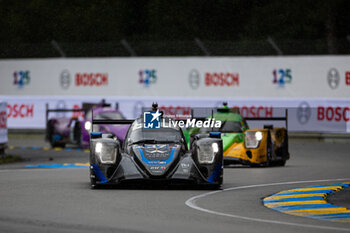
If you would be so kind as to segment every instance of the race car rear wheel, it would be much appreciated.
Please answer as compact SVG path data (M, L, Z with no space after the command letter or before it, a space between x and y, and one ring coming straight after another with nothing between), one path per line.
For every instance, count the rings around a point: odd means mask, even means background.
M80 147L82 146L82 131L80 123L78 121L75 123L74 130L74 140L76 144Z
M47 126L47 138L50 143L50 144L52 148L59 147L63 147L63 148L65 147L65 143L59 142L57 142L54 138L54 127L52 122L50 121L48 121Z
M286 160L278 160L280 161L276 161L275 164L277 166L285 166L286 162Z
M267 167L271 165L272 161L272 145L270 137L267 141L266 150L266 162L262 165L266 167Z

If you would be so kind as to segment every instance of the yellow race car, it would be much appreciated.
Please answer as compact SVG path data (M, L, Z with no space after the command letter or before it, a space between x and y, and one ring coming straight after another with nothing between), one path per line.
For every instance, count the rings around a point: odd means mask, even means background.
M223 108L220 108L208 118L213 118L222 122L221 128L217 129L213 128L209 130L221 132L221 137L223 142L224 160L224 165L239 164L254 166L284 166L286 162L290 157L288 149L288 134L287 129L283 127L279 128L274 128L273 125L264 125L264 128L260 129L249 129L248 125L246 121L252 120L279 121L285 121L287 126L287 111L285 117L273 118L248 118L244 119L240 114L238 109L230 109L225 102ZM202 129L201 133L204 133Z

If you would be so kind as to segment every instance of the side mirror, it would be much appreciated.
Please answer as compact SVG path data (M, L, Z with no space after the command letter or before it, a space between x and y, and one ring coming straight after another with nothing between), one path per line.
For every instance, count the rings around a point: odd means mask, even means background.
M130 146L133 142L130 137L129 139L128 137L127 142L127 146Z
M186 139L185 141L182 137L180 141L181 143L181 149L182 151L186 151L187 146L186 145Z

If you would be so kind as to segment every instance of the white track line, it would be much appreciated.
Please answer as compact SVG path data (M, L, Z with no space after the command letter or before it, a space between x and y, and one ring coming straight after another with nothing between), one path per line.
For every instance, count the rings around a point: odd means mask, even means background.
M316 180L308 181L300 181L284 182L278 183L262 184L243 186L227 188L222 190L209 192L199 195L193 197L187 200L185 204L191 208L204 212L216 215L246 220L251 221L276 224L293 226L311 228L315 228L319 229L328 230L345 231L350 232L350 228L343 228L323 226L306 224L302 224L289 222L278 221L265 219L255 218L248 217L244 216L229 214L211 210L200 207L196 204L196 201L201 198L227 191L252 188L261 187L294 184L306 183L327 182L350 180L350 178L341 178L339 179Z

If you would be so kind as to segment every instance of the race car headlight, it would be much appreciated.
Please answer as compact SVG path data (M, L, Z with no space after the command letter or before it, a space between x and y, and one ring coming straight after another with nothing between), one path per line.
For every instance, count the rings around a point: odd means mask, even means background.
M106 164L112 164L116 163L117 154L118 150L117 145L114 141L110 140L111 141L96 142L94 152L96 156L97 156L101 163Z
M197 150L198 162L202 164L212 164L214 161L216 155L219 151L219 147L218 143L214 142L215 143L202 144L197 147Z
M261 131L247 131L245 134L245 144L246 148L251 148L249 149L257 148L259 146L261 139L262 141L263 135Z
M90 121L86 121L88 122L85 122L84 127L87 131L90 131L92 125Z

